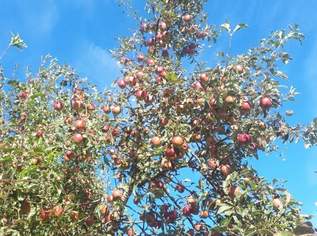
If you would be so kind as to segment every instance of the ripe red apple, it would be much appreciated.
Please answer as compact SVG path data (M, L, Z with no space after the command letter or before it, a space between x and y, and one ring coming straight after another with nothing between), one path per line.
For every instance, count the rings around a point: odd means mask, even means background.
M109 105L104 105L102 108L103 112L105 113L109 113L111 110Z
M93 216L90 216L85 219L85 223L89 226L93 225L95 222L95 220Z
M108 132L110 130L111 126L109 125L104 125L104 127L102 129L103 132Z
M242 103L240 107L240 109L244 112L249 112L251 110L251 106L250 102L246 101L242 102Z
M172 138L172 144L175 146L179 147L183 145L184 141L184 139L180 136L176 136Z
M44 209L43 208L41 209L40 210L39 216L42 221L45 221L49 219L51 215L51 214L50 210Z
M113 137L114 136L118 136L120 133L120 128L118 127L114 127L116 128L113 128L111 133Z
M155 63L153 59L147 59L147 63L149 66L153 66Z
M240 193L241 192L239 187L231 185L228 189L228 196L232 199L233 199L239 195Z
M237 136L237 140L239 144L245 144L250 142L251 140L251 135L246 133L239 133Z
M271 98L267 97L268 96L263 96L260 100L260 105L262 109L268 109L272 106L272 102Z
M56 206L53 208L53 212L54 216L59 217L63 214L64 210L65 209L61 206Z
M226 177L227 176L231 173L231 166L228 164L223 164L220 166L220 170L222 174L222 175Z
M199 215L200 215L201 218L207 218L209 216L209 212L206 210L202 210L204 211L201 211Z
M95 110L96 106L92 103L90 103L86 105L86 107L88 111L92 111Z
M181 145L182 150L186 152L189 148L189 146L185 141L182 146Z
M166 126L168 124L169 120L166 118L161 118L160 121L160 125L162 126Z
M163 189L164 187L164 183L163 182L159 180L154 180L156 181L152 181L151 186L152 188L156 188Z
M272 200L273 206L274 208L279 209L283 208L283 203L282 202L279 198L275 198Z
M241 65L239 64L235 66L235 69L237 73L243 73L244 71L244 67Z
M79 119L75 121L74 124L75 128L78 130L84 130L86 128L86 124L85 120L81 119Z
M113 195L108 195L107 198L108 203L109 202L113 202L114 198L113 199Z
M193 88L196 90L202 90L203 88L200 82L199 81L195 81L192 85L192 89Z
M124 89L126 87L126 83L125 80L121 79L117 81L117 85L122 89Z
M64 155L64 160L67 161L71 160L74 156L74 152L70 150L67 150Z
M159 24L159 28L163 31L165 31L167 27L166 23L163 21L162 20Z
M127 236L135 236L135 233L133 228L128 228L127 231Z
M53 102L53 108L57 111L58 111L62 110L64 106L63 102L57 100Z
M37 131L36 132L35 136L38 138L42 138L44 135L44 131L41 129Z
M155 42L156 41L152 38L147 40L146 41L145 43L146 45L147 46L149 47L154 46Z
M139 89L137 90L136 90L134 94L137 99L141 100L143 97L143 91Z
M79 219L79 212L77 211L72 211L71 214L71 218L73 222L76 221L80 220Z
M201 230L203 226L202 223L196 223L194 226L194 227L196 231L200 231Z
M192 207L189 205L184 205L186 206L182 209L183 215L188 216L190 216L192 212Z
M28 92L26 91L21 91L18 95L19 98L23 100L27 99L28 95Z
M112 193L113 200L121 200L123 196L123 191L119 189L114 189Z
M235 102L235 98L233 96L229 95L227 97L226 95L225 101L227 104L231 104Z
M161 142L161 141L160 137L156 136L151 139L151 144L154 146L159 146Z
M213 158L209 158L207 161L207 166L212 170L216 170L217 169L219 164L218 163L217 159Z
M203 73L202 75L201 73L199 77L200 81L204 82L208 82L209 78L208 78L207 74Z
M72 105L72 107L73 109L78 110L82 108L83 106L83 102L81 100L77 99L72 99L72 103L71 101Z
M80 133L75 133L72 137L73 142L77 143L78 144L82 142L84 138L83 137Z
M161 164L161 168L164 169L172 169L173 167L172 162L170 160L166 159L162 159Z
M142 71L138 71L136 74L136 76L139 80L140 79L144 77L144 73Z
M176 155L176 153L173 147L169 147L171 148L167 148L165 151L165 156L169 159L174 159Z
M115 106L111 106L111 112L115 115L121 114L120 113L121 111L121 107L117 105L113 105Z
M187 14L183 16L182 15L182 20L186 22L188 22L192 19L192 15L188 14Z
M195 206L197 202L196 198L192 196L189 196L187 199L187 203L192 206Z

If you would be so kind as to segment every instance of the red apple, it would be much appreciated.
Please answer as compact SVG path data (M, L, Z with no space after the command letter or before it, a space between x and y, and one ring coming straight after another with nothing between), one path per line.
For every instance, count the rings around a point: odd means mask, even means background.
M237 135L237 139L238 143L243 144L249 143L251 140L251 135L246 133L240 133Z
M188 14L187 14L183 16L182 15L182 20L186 22L188 22L192 19L192 15Z
M64 105L61 101L56 100L55 102L54 100L53 107L56 111L59 111L63 109Z
M202 210L204 211L201 211L199 215L200 215L201 218L207 218L209 216L209 212L206 210Z
M175 146L179 147L183 145L184 141L184 139L180 136L176 136L172 138L172 144Z
M137 90L136 90L134 94L137 99L141 100L143 97L143 91L139 89Z
M153 59L147 59L147 63L149 66L153 66L155 63Z
M35 136L38 138L42 138L44 135L44 131L41 129L37 131L36 132Z
M70 150L67 150L64 155L64 160L67 161L71 160L74 156L74 152Z
M74 124L75 128L78 130L84 130L86 127L86 122L82 119L78 119L80 120L76 120Z
M231 173L231 166L228 164L223 164L220 166L220 170L222 174L222 175L226 177L227 176Z
M121 79L117 81L117 85L122 89L126 87L126 83L125 80Z
M207 160L207 164L210 169L213 170L217 169L218 167L218 163L217 159L213 158L211 158Z
M28 95L28 92L26 91L21 91L18 95L19 98L23 100L27 99Z
M79 219L79 212L77 211L72 211L71 213L71 217L72 221L78 221Z
M113 105L115 106L111 106L111 112L115 115L121 114L120 113L121 111L121 107L117 105Z
M244 112L249 112L251 110L251 106L250 102L246 101L245 101L243 102L242 103L240 109Z
M154 146L159 146L161 142L161 141L160 137L156 136L151 139L151 144Z
M123 196L123 191L119 189L114 189L112 193L113 200L121 200Z
M235 66L235 69L237 73L243 73L244 71L244 67L241 65L239 64Z
M167 148L165 151L165 156L169 159L174 159L176 155L176 153L174 149L175 148L169 147L171 148Z
M187 216L190 216L192 212L192 207L190 205L187 205L182 209L183 215Z
M279 209L283 208L283 203L282 202L279 198L275 198L272 200L273 206L274 208Z
M209 78L208 78L207 74L203 73L204 74L200 74L199 78L201 82L208 82Z
M49 219L51 215L51 214L50 210L44 209L43 208L41 209L40 210L39 216L42 221L45 221Z
M166 23L163 21L162 20L159 24L159 28L163 31L165 31L167 27Z
M134 236L135 234L134 229L132 228L128 228L127 231L127 236Z
M61 206L55 206L53 209L54 216L59 217L63 214L64 210L65 209Z
M104 105L102 108L103 112L105 113L109 113L111 110L109 105Z
M202 90L203 88L200 82L199 81L195 81L192 85L192 89L193 88L196 90Z
M73 142L77 143L81 143L82 142L84 138L83 137L80 133L75 133L72 137Z
M260 100L260 105L262 108L263 109L268 109L272 106L272 102L271 98L267 97L268 96L263 96Z

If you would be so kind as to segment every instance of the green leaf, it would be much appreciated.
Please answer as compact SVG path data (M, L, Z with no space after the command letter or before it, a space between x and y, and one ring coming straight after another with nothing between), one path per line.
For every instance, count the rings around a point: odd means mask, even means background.
M183 81L179 78L178 78L177 74L173 72L169 72L166 76L166 80L169 82L177 84L178 83L182 83Z
M23 40L20 36L19 34L12 34L12 36L10 42L10 46L16 47L22 49L27 47L26 43Z
M226 31L230 33L231 32L231 28L230 23L226 22L222 24L221 23L221 27L226 30Z
M247 24L241 23L237 25L236 25L233 31L233 33L234 33L244 28L247 28L249 26Z
M289 232L283 231L279 232L278 232L273 235L275 236L294 236L294 234Z
M219 214L224 213L231 210L233 208L231 206L227 205L221 205L218 210L217 213Z

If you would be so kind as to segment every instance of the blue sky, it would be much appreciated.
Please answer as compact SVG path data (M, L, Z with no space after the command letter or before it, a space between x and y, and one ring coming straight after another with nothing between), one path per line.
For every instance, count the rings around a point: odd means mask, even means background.
M119 73L119 69L116 63L107 51L118 46L116 37L131 34L136 26L131 18L126 15L117 5L114 0L27 0L1 0L0 17L0 53L5 48L10 37L10 32L19 32L29 47L22 52L12 50L2 62L9 71L16 62L23 72L28 64L33 71L39 65L41 56L50 54L58 58L60 62L72 65L81 75L86 76L101 87L109 86ZM317 8L317 1L313 0L298 1L291 0L210 0L206 7L209 17L209 22L218 25L229 19L233 24L242 23L247 23L249 28L238 33L233 40L234 53L242 53L250 47L256 46L259 40L274 30L287 27L289 24L298 23L306 38L303 45L291 42L288 48L294 60L287 67L283 68L289 75L288 85L294 85L300 93L295 102L284 107L292 109L296 112L290 121L294 123L299 122L307 123L317 115L317 95L315 91L317 87L317 16L315 12ZM264 176L269 179L276 178L288 180L286 185L292 194L304 204L303 208L305 213L317 214L317 207L315 203L317 199L317 176L314 172L317 168L317 148L304 149L303 144L281 145L280 152L267 156L263 155L259 161L252 161L252 165ZM143 0L135 0L137 9L142 12ZM214 53L208 59L213 62L215 58ZM219 43L216 48L224 47L225 43ZM316 217L314 221L317 226Z

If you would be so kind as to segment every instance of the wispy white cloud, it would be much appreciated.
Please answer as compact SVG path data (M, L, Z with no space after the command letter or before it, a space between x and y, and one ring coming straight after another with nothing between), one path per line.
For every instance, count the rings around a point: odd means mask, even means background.
M113 80L117 78L120 72L119 66L116 61L107 50L92 43L84 42L78 50L79 54L73 64L77 70L81 75L86 76L92 81L97 84L101 87L109 86Z
M53 0L49 0L41 2L36 1L37 5L31 4L27 1L21 2L15 6L17 12L20 17L20 21L24 28L30 32L35 35L41 36L45 35L50 34L53 29L57 23L59 18L59 13L57 3Z

